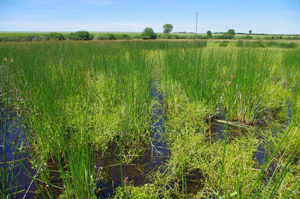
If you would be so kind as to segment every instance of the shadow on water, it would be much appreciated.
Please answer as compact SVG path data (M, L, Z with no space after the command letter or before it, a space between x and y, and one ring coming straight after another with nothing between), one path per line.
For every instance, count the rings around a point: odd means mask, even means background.
M0 141L0 163L1 175L6 174L6 180L5 178L6 188L6 195L12 194L10 197L19 199L20 198L34 198L34 193L37 189L35 185L20 162L21 160L23 163L31 173L31 175L35 175L35 170L31 168L29 161L30 156L26 152L26 146L27 148L26 138L23 127L22 120L14 114L3 111L0 115L0 130L1 134ZM6 144L4 144L4 137L6 133ZM6 159L4 167L4 155ZM11 149L7 142L8 142L12 147ZM5 122L5 117L7 117L6 120L6 125ZM3 170L5 166L5 171ZM25 152L22 152L23 149ZM15 155L14 150L16 153Z
M261 142L257 147L257 151L254 155L253 157L255 158L257 162L259 167L261 167L266 163L267 163L273 152L272 148L265 143L262 139ZM221 141L225 139L226 128L226 124L223 122L219 122L218 120L211 123L210 129L212 136L213 141L216 141L220 140ZM247 129L236 126L229 123L227 130L229 137L228 139L230 140L230 137L236 137L240 135L240 133L243 134L247 133ZM265 171L264 181L268 180L272 175L276 168L276 164L271 162L267 167ZM254 131L258 132L263 131L268 129L268 126L266 122L262 122L253 127L250 128L254 129ZM285 124L285 127L287 127L291 121L292 119L291 104L288 100L287 103L287 120ZM285 130L283 129L278 128L275 128L271 129L272 133L272 137L276 137L280 133L281 133ZM226 117L221 117L223 118L217 118L223 121L226 121Z
M145 147L143 155L138 157L134 158L131 164L122 164L123 168L124 184L126 185L141 186L147 183L151 183L151 180L147 179L148 174L154 171L157 171L160 167L164 165L169 158L170 154L167 144L163 139L163 135L165 131L164 122L165 120L163 112L163 102L162 98L160 94L157 90L157 84L153 84L152 95L155 101L155 105L153 106L152 119L151 123L153 131L152 132L152 136L153 140L150 145ZM96 164L98 172L102 172L104 176L102 180L97 184L96 194L98 198L107 198L114 195L116 188L120 187L122 183L121 180L121 175L120 164L119 159L116 154L119 154L119 148L116 143L111 143L108 147L107 151L104 156L101 157Z
M244 135L246 134L250 131L256 131L257 135L262 130L267 130L267 128L263 126L249 127L249 129L241 127L234 125L229 122L227 130L228 136L227 138L229 142L230 140L240 136L240 135ZM226 127L226 123L217 121L214 121L211 126L210 129L212 133L212 137L213 141L222 141L225 139ZM263 165L263 163L267 162L270 151L268 151L267 147L264 142L263 142L258 145L257 150L257 151L254 155L256 159L259 166ZM277 130L277 132L272 135L275 136L278 132Z

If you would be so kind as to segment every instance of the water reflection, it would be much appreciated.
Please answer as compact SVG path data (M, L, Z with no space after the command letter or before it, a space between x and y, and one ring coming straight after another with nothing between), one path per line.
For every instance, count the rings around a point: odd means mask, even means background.
M17 198L34 198L34 193L36 189L35 185L20 162L21 160L25 166L31 171L31 175L35 175L35 170L32 169L29 161L29 157L27 152L26 154L26 138L23 127L22 120L13 113L3 111L0 115L0 130L1 134L0 139L0 163L1 175L6 175L5 183L7 188L6 190L6 194ZM4 156L5 158L5 166L4 163ZM6 140L6 143L3 142Z

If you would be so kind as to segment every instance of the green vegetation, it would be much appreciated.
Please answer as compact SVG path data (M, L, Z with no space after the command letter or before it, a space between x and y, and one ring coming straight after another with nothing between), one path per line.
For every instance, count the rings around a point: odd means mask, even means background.
M163 33L168 34L170 34L171 33L173 29L173 25L169 24L165 24L164 26L163 24L163 29L164 29Z
M227 33L229 39L230 39L234 38L235 34L236 34L234 29L229 29Z
M253 42L248 47L248 42L228 40L212 44L229 46L225 48L208 47L207 41L198 40L178 41L130 41L98 42L104 37L118 38L117 34L97 35L92 42L80 41L25 42L21 43L3 42L0 47L1 66L0 71L0 96L2 108L6 113L1 121L1 130L3 153L1 172L1 194L3 198L16 195L18 181L11 182L12 177L20 177L21 173L14 170L18 165L24 167L23 160L27 157L16 155L21 152L30 154L29 162L37 172L34 177L27 171L38 189L36 198L95 198L99 197L126 198L297 198L300 193L299 175L300 109L300 50L296 47L281 49L283 43L263 43L264 48ZM25 139L15 143L29 143L21 147L8 141L9 129L9 120L14 113L21 117L25 128ZM167 153L158 161L153 152L158 151L161 146L155 144L158 140L167 142ZM92 38L85 31L69 34L82 40ZM6 159L6 149L14 151L14 160L10 163ZM145 39L153 39L148 33L156 33L150 28L146 28L144 34ZM159 120L161 130L156 132L154 123ZM155 96L154 90L160 94L160 103ZM161 115L157 114L157 109L161 110ZM258 154L262 154L263 158L257 158ZM123 34L124 40L129 35ZM111 195L105 193L109 189Z
M65 40L65 38L63 34L57 32L53 32L49 34L49 38L59 40Z
M262 48L267 47L271 47L288 48L296 48L298 46L297 43L293 42L287 43L281 43L272 41L270 42L257 41L247 42L242 41L244 40L239 40L236 44L237 47L241 47L244 46L249 47L253 47L257 48L258 47Z
M69 39L74 40L91 40L93 39L93 35L90 35L88 31L78 31L74 33L72 33L69 35L68 36Z
M156 39L157 37L157 36L153 30L153 29L148 27L146 28L145 28L143 32L141 37L143 37L141 38L145 40L150 39Z
M207 32L207 38L212 38L212 33L209 29Z
M113 32L109 33L103 32L90 32L88 37L83 35L85 34L87 35L86 31L79 31L76 33L71 33L65 32L59 33L55 32L51 33L35 32L0 32L0 41L6 41L4 42L13 41L37 41L60 40L70 40L76 38L80 40L90 39L94 38L94 40L133 40L142 39L142 33L138 32ZM251 33L252 34L240 33L236 33L233 29L231 36L229 36L228 32L222 33L207 31L205 34L201 33L197 35L197 39L220 39L220 40L233 38L238 39L253 40L257 41L258 40L262 41L267 40L275 40L283 43L287 40L295 40L297 43L300 38L300 35L274 35ZM158 39L185 39L189 40L191 39L195 39L195 34L191 32L192 33L180 32L166 33L156 33ZM81 32L81 36L74 36L80 32Z

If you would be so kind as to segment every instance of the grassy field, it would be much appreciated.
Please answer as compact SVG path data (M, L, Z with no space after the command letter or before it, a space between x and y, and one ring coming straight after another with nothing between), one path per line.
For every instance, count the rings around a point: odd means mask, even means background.
M1 126L1 144L3 157L1 164L1 194L3 198L16 196L27 191L18 189L18 184L24 174L14 168L25 168L36 187L35 196L39 198L237 198L297 198L300 194L299 174L300 156L299 150L300 134L300 47L236 47L237 41L183 41L172 42L162 41L82 41L20 42L0 42L0 56L1 60L0 75ZM9 123L13 115L22 119L25 140L8 141L11 134ZM22 162L25 158L29 160L34 173Z

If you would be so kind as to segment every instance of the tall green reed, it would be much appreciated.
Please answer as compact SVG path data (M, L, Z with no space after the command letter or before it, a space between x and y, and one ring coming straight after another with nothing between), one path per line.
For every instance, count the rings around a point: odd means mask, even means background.
M294 49L296 50L288 50L283 52L282 67L282 76L286 78L283 80L286 87L291 90L292 96L291 94L290 105L290 117L298 123L299 123L300 116L299 118L300 112L300 97L299 99L300 93L300 80L299 82L300 76L300 58L299 54L300 50L298 49Z
M168 51L166 61L166 72L168 76L182 85L184 90L191 101L203 101L215 109L222 109L227 116L229 120L239 120L248 123L255 123L259 118L264 108L261 103L263 94L269 75L270 57L268 51L262 51L255 49L248 49L231 49L227 50L221 49L177 49ZM229 107L229 101L234 104Z
M254 137L251 133L249 136L239 133L240 139L232 141L232 137L228 143L228 121L237 120L250 124L255 124L259 119L269 117L264 115L267 111L271 109L264 101L272 99L266 99L265 92L270 92L268 86L272 83L271 68L273 53L267 50L253 49L231 49L227 50L205 49L178 49L168 49L166 54L165 65L162 70L165 74L162 88L165 95L166 100L175 104L166 106L167 119L166 124L171 126L166 128L172 131L168 132L173 135L169 138L176 147L173 131L174 132L178 131L178 135L185 134L189 135L195 142L196 140L193 134L195 127L191 129L185 128L195 120L201 123L201 120L196 117L189 117L198 109L192 109L188 108L191 101L199 104L205 103L206 107L220 108L226 118L227 127L225 133L225 138L222 145L223 149L221 154L215 154L217 158L222 157L220 161L218 185L218 196L227 197L236 195L243 198L247 197L250 191L248 183L254 183L252 176L258 176L257 170L253 169L255 162L253 155L256 149L256 143L257 135ZM238 171L235 175L239 176L235 183L236 191L232 190L232 179L228 167L233 166L231 160L233 152L240 163ZM203 107L204 114L202 120L208 115L214 112L208 111ZM183 111L177 111L175 115L169 112L177 109L173 107L177 107ZM244 139L249 139L250 146L245 146ZM238 151L232 151L236 144L240 147ZM187 168L192 169L194 164L188 163ZM182 100L187 96L186 104L182 105ZM189 158L189 153L195 153L192 148L185 158ZM200 135L205 136L205 132L197 130ZM189 116L181 116L186 111L188 111ZM198 167L205 167L204 163L200 163ZM177 154L176 149L172 149L172 153ZM208 178L213 178L213 170ZM183 125L174 125L174 122L180 123ZM191 158L191 162L198 158ZM200 150L196 152L201 156ZM237 168L231 168L232 171Z
M14 73L15 72L13 64L14 64L14 59L9 56L9 58L4 58L4 60L0 66L0 101L1 108L0 116L1 132L2 154L1 181L1 196L4 198L16 198L18 193L23 193L25 198L28 192L24 190L20 190L19 186L19 182L22 177L24 177L22 173L23 169L32 180L35 184L38 190L41 190L35 178L28 169L25 164L25 153L27 152L28 148L27 144L22 142L26 142L26 139L23 139L23 130L20 132L23 128L23 124L20 124L19 110L21 105L20 102L18 90L14 83L15 78ZM7 156L14 159L7 162ZM11 140L10 136L11 138L18 137L14 140ZM4 122L2 120L4 116ZM20 186L26 186L25 184ZM29 186L27 190L31 187ZM46 195L41 195L44 197ZM4 125L4 128L1 126Z
M141 47L132 44L92 43L79 42L73 43L65 42L61 43L55 42L30 44L10 45L4 47L5 52L12 52L16 59L16 77L15 83L20 90L20 94L24 104L23 114L28 116L28 123L32 132L32 139L33 147L40 150L35 151L35 158L44 164L44 171L40 176L45 184L49 187L48 194L54 196L51 192L52 184L49 164L57 163L64 186L64 195L68 197L95 197L93 193L95 186L93 164L93 156L92 151L105 148L108 143L117 139L119 128L124 129L124 142L128 146L143 142L148 139L149 125L152 78L150 65L145 62L146 54ZM113 117L121 115L122 126L114 125L119 117Z
M232 78L224 83L224 91L222 104L223 108L227 113L227 119L232 121L233 120L238 120L242 121L246 123L251 123L255 124L261 115L265 107L262 103L263 96L266 91L266 84L267 86L270 70L270 57L268 51L260 51L256 49L245 49L237 50L237 52L235 60L235 64L231 66L229 70L231 74L227 74L228 80L230 76ZM229 103L233 103L230 106Z

